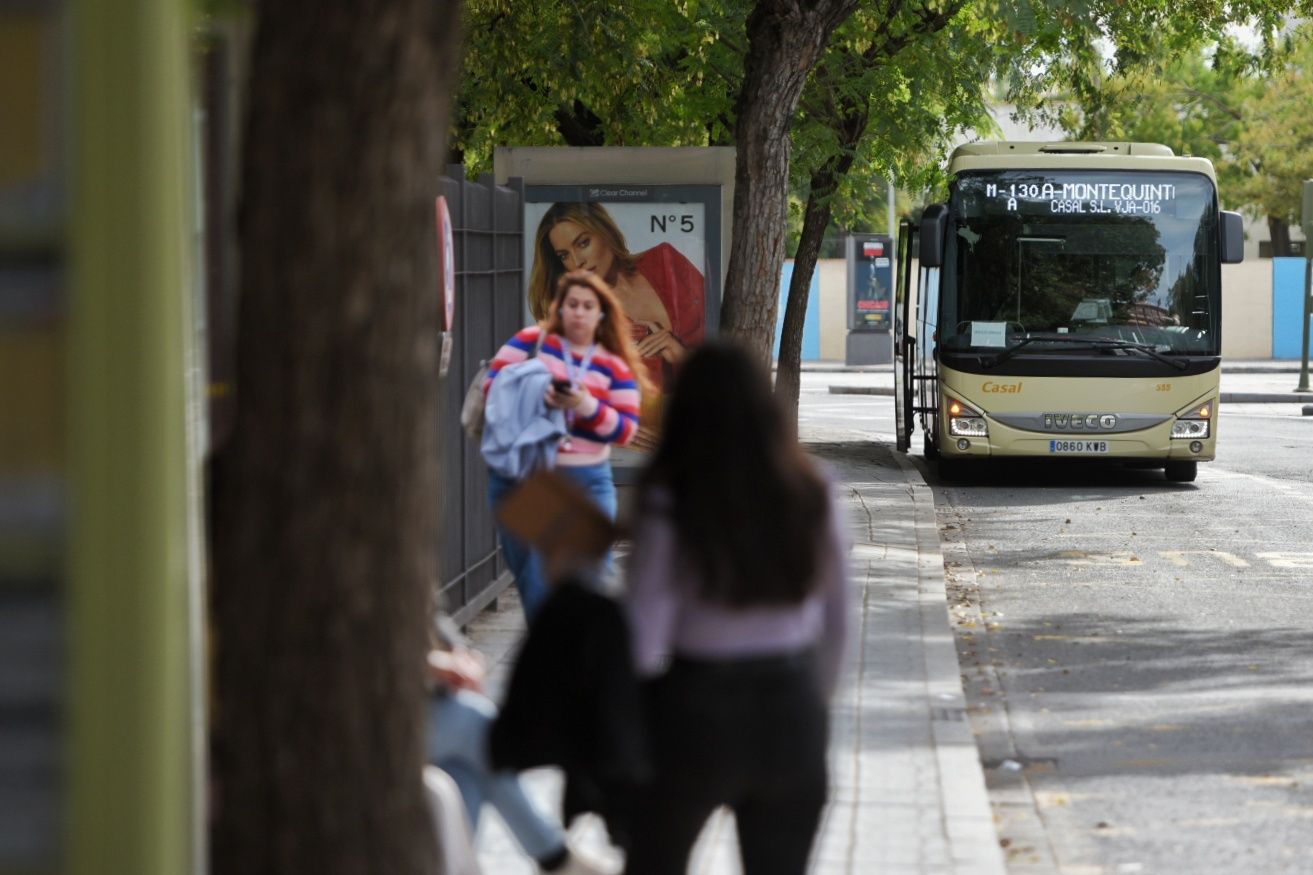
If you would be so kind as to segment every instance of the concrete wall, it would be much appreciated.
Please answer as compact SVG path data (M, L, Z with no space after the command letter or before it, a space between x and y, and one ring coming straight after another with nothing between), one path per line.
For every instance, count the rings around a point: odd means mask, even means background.
M815 361L823 358L821 350L821 318L819 285L820 271L818 270L811 276L800 354L800 361ZM779 297L779 306L773 347L778 355L782 333L789 286L792 281L794 259L787 259L783 266L780 282Z
M1222 265L1222 349L1226 359L1269 359L1273 356L1272 334L1273 292L1271 259L1247 258L1242 264Z
M1305 272L1306 264L1303 258L1283 257L1269 260L1273 267L1272 286L1272 318L1271 323L1272 357L1287 360L1298 360L1302 358L1304 333L1303 322L1305 310Z
M801 360L806 361L824 360L841 362L846 358L847 327L846 261L842 258L820 260L813 276ZM780 305L776 334L776 351L783 321L785 301L793 263L793 259L787 259L781 276Z
M1223 354L1228 359L1269 359L1273 356L1272 335L1273 299L1272 260L1251 258L1240 264L1222 266L1223 312ZM841 361L845 358L847 327L846 266L844 259L824 259L818 263L821 323L820 357L824 360Z
M841 258L819 260L817 268L820 292L820 358L824 360L843 361L846 355L847 320L846 261Z

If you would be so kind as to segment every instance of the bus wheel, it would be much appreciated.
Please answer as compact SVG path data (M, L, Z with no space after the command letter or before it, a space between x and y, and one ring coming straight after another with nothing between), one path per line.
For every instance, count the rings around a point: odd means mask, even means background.
M1197 461L1175 461L1165 463L1165 476L1168 481L1175 482L1193 482L1197 475Z

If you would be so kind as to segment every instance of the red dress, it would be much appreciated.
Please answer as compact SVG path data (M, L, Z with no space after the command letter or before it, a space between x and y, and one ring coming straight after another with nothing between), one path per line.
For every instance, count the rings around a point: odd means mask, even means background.
M670 318L671 332L684 346L691 347L701 343L705 336L705 282L702 273L670 243L661 243L637 256L634 269L650 283ZM659 392L674 368L659 355L642 360L655 387ZM633 328L633 337L636 343L653 333L647 327L635 324Z

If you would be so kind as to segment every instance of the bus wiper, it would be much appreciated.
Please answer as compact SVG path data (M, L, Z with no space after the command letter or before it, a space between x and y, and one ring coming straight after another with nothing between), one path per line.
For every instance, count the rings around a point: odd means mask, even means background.
M1106 349L1126 349L1135 350L1172 366L1184 371L1189 365L1186 361L1166 355L1158 351L1153 345L1149 344L1131 341L1098 338L1093 340L1098 347Z
M1187 362L1162 354L1152 345L1131 341L1078 335L1056 334L1036 334L1028 335L990 358L982 360L983 366L992 368L1016 355L1020 350L1034 342L1051 342L1094 347L1104 349L1133 349L1184 371L1188 366Z
M1025 337L988 359L982 359L982 364L986 367L993 367L1009 359L1022 349L1032 343L1037 341L1056 342L1074 342L1078 340L1082 343L1086 342L1086 338L1079 338L1069 335L1048 335L1032 334Z

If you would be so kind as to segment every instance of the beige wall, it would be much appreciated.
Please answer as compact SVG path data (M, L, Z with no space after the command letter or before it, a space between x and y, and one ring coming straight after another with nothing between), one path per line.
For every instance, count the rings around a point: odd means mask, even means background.
M1272 354L1272 259L1247 258L1242 264L1222 265L1222 347L1224 357L1230 359L1270 359Z
M846 260L841 258L823 259L818 262L820 309L820 353L823 360L843 361L846 357L847 318L846 287Z
M1272 355L1272 261L1268 259L1248 258L1244 263L1222 266L1223 310L1223 354L1228 359L1269 359ZM820 277L821 357L825 360L845 360L847 332L846 264L844 259L824 259L817 264Z

